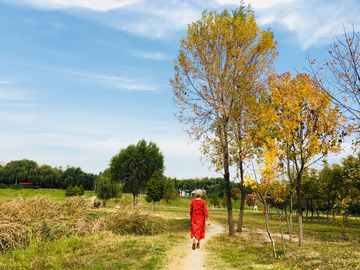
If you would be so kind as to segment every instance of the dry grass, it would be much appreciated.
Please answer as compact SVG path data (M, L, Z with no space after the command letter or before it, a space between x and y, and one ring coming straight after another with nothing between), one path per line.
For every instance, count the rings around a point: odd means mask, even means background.
M18 247L31 241L52 240L60 237L64 235L88 235L92 231L94 223L93 219L87 215L85 210L86 204L83 198L79 197L68 199L60 203L52 201L46 196L40 197L30 197L26 199L4 199L0 200L0 250L5 250L12 247Z
M55 202L46 197L31 197L27 199L6 199L0 200L0 248L1 252L0 269L166 269L170 266L175 269L185 255L187 249L186 242L190 225L188 219L167 219L160 217L152 216L150 212L140 206L134 208L131 201L122 200L120 208L109 213L90 210L92 206L91 202L81 198L72 198L62 202ZM96 217L95 212L101 213ZM94 212L91 217L90 212ZM160 252L156 249L160 247Z
M0 252L13 247L18 247L28 244L33 241L52 241L60 238L64 236L79 235L87 235L106 230L122 235L155 235L169 230L169 225L174 230L184 227L181 221L177 223L174 221L152 216L141 206L133 206L131 200L123 200L120 208L105 214L104 216L97 218L91 217L88 211L90 203L81 197L68 198L62 202L57 202L50 200L47 196L35 197L24 199L19 198L15 199L4 199L0 200Z

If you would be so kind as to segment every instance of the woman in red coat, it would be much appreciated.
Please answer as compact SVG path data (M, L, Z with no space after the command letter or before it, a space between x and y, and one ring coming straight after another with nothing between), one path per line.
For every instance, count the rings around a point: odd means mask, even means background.
M210 225L210 222L208 212L206 207L206 203L205 201L201 199L202 191L199 189L195 191L195 197L196 198L191 201L190 213L191 219L191 237L193 241L192 245L192 249L195 250L195 244L197 239L197 248L200 248L200 241L205 238L205 217L206 217L208 221L208 225Z

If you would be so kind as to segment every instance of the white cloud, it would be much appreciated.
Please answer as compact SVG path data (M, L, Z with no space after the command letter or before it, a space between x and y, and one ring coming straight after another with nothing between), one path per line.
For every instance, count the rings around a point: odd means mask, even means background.
M295 36L296 41L304 50L312 46L321 46L330 43L335 35L342 35L344 25L348 31L352 31L352 23L359 28L360 22L360 18L358 15L360 12L360 3L355 0L349 0L345 6L344 1L334 1L316 0L314 1L298 1L284 5L278 5L265 10L259 9L257 13L258 21L260 25L270 26L277 24L293 33Z
M61 72L76 75L80 77L83 82L86 77L85 83L91 81L91 82L102 86L107 88L121 90L131 90L150 91L154 91L158 89L158 86L149 81L145 78L131 78L124 76L116 76L103 74L72 70L56 68L47 66L42 66L41 68L58 72ZM1 90L0 92L0 100L1 98ZM141 82L148 82L146 83L139 83Z
M0 84L13 84L13 82L5 80L0 80Z
M154 52L152 53L139 51L131 50L127 50L135 56L145 58L157 60L164 60L171 59L174 58L170 55L165 54L161 52Z
M39 8L54 9L77 8L82 8L89 9L95 11L102 11L102 12L114 9L122 8L128 5L134 4L140 1L138 0L3 0L4 2L8 2L12 4L28 4Z
M157 89L156 85L138 83L138 81L144 81L144 79L141 80L136 78L126 78L122 77L110 76L95 74L84 74L83 72L83 75L94 79L100 84L105 86L109 88L123 90L123 89L128 90L136 90L149 91L153 91Z
M109 27L125 31L131 34L152 38L167 39L178 35L180 30L184 34L188 24L201 18L201 14L204 9L220 11L224 8L233 9L240 5L240 0L209 0L205 1L175 0L155 0L149 1L141 0L137 1L123 0L13 0L0 0L10 3L31 5L42 8L58 9L63 8L85 8L90 12L81 12L73 11L74 15L101 22ZM314 46L321 46L330 43L334 35L342 34L344 25L349 30L353 24L359 28L360 22L360 4L358 0L337 1L319 0L308 1L292 0L246 0L245 4L251 4L255 10L255 14L260 25L268 27L280 26L280 29L287 29L292 36L293 44L299 44L304 49ZM140 52L139 56L158 60L166 58L163 54ZM134 86L114 83L113 87L122 87L133 90ZM135 88L146 89L135 84Z
M294 2L299 0L246 0L245 3L247 5L251 4L252 7L257 9L266 8L280 4L289 3ZM240 1L238 0L217 0L218 3L222 5L229 5L227 4L235 5L239 6Z
M7 106L22 107L34 107L39 105L34 103L32 104L28 104L12 103L0 103L2 107L3 106Z
M35 114L16 114L5 112L0 112L0 122L17 122L26 123L39 118L39 115Z
M81 135L54 133L44 133L40 132L32 133L31 132L24 134L14 134L4 133L0 134L0 149L28 148L32 145L54 147L82 149L87 151L96 152L107 152L115 154L122 148L125 148L132 143L136 144L138 142L133 142L129 140L131 138L105 139L94 139L85 135L81 136ZM179 140L166 140L158 139L154 141L159 147L165 156L172 157L200 157L199 148L199 143L188 143L187 141Z

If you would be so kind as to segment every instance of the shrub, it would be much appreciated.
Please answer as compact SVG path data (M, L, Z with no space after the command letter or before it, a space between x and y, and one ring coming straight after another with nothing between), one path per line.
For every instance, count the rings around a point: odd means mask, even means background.
M84 195L85 194L83 185L81 184L79 188L80 188L80 194L78 195Z
M71 197L74 196L74 191L72 185L71 185L69 186L68 186L65 192L65 196L67 197Z
M6 189L7 187L7 185L3 183L0 183L0 189Z
M167 223L162 219L156 219L142 212L141 207L135 206L129 201L124 203L118 210L106 218L106 228L116 233L123 235L129 234L140 235L151 235L161 233L165 231L168 227Z
M20 190L23 189L23 186L21 185L13 185L9 188L16 190Z
M81 194L80 188L77 186L76 185L73 189L73 196L77 196L81 195L80 192Z

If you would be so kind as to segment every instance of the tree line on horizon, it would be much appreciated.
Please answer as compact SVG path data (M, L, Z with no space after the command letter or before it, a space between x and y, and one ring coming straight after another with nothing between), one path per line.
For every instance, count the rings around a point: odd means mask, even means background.
M64 169L61 167L53 167L46 165L39 166L34 160L22 159L8 162L4 167L0 165L0 183L8 185L14 185L22 182L31 183L33 187L44 188L65 189L70 185L74 187L82 185L85 190L94 190L94 182L97 176L97 175L85 172L79 167L72 167L68 166Z

